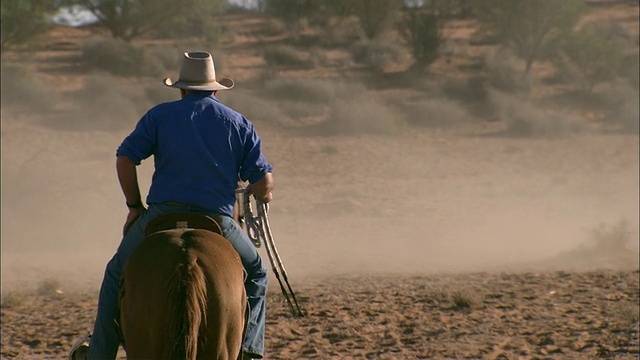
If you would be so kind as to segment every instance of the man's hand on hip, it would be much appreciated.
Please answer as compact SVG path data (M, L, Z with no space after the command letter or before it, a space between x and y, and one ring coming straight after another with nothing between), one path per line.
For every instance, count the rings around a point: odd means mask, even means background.
M144 206L140 206L140 207L133 208L129 208L129 212L127 216L126 221L123 228L123 236L126 236L131 226L140 216L146 212L146 208Z

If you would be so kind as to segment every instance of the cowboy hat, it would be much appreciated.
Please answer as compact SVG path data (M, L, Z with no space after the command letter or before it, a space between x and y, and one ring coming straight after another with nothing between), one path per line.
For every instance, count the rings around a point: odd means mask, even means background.
M194 52L188 52L184 53L183 61L181 66L178 80L174 82L168 77L163 80L164 84L169 87L191 90L205 91L226 90L233 88L234 84L234 80L227 78L223 78L218 81L216 80L215 69L212 56L207 52L198 51Z

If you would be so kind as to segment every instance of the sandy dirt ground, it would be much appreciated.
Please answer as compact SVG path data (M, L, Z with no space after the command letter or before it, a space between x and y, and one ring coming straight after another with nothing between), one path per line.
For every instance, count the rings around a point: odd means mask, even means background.
M551 115L549 108L539 109L530 118L542 121L548 129L541 137L506 132L509 118L479 119L461 103L439 99L429 88L413 89L359 87L366 95L349 93L327 105L258 99L246 89L255 85L264 62L253 47L230 47L224 70L239 82L236 89L219 97L250 116L263 140L265 153L273 165L276 187L269 215L272 231L292 284L308 316L293 319L272 275L268 291L266 359L585 359L604 358L637 359L639 355L639 267L638 263L639 143L637 132L606 129L584 110ZM3 90L1 132L2 199L1 253L2 327L0 359L63 359L72 345L93 327L102 272L118 245L127 210L115 174L115 150L151 102L140 100L147 86L162 87L158 79L125 79L83 74L78 65L78 48L88 32L70 39L71 30L63 30L35 58L49 85L40 89L29 86L23 98ZM363 131L335 135L299 131L304 122L327 120L337 101ZM395 118L403 104L429 110L431 115L416 110L413 118L465 119L445 126L412 126ZM314 115L292 127L293 119L273 120L275 110L288 110ZM154 165L148 160L138 168L142 191L148 189ZM381 118L387 127L370 134L368 120ZM579 129L556 124L565 114L582 125ZM516 106L510 116L527 115L528 108ZM101 128L107 122L118 123L117 130ZM329 88L335 93L346 85L338 83ZM6 106L10 99L23 108ZM18 53L9 60L22 62ZM73 111L74 101L84 104Z
M273 232L291 281L308 316L303 319L292 318L275 281L271 279L268 313L267 356L273 359L314 358L322 359L533 358L638 358L638 267L637 263L638 173L637 135L579 134L559 139L516 139L488 136L484 130L408 131L396 136L296 137L263 125L265 149L276 169L277 188L270 214ZM113 151L121 134L53 131L2 119L3 208L2 295L2 359L59 359L93 324L101 273L119 240L118 233L125 211L113 170ZM151 169L142 167L142 182Z

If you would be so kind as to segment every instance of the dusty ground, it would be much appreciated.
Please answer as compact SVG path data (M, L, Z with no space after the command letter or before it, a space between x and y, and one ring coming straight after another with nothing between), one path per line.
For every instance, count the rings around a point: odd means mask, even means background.
M273 292L269 296L267 329L267 358L274 359L513 359L517 358L542 359L581 359L604 358L637 359L638 352L638 271L601 270L585 272L515 272L420 276L338 276L293 283L307 317L293 319L280 294ZM93 320L96 296L92 293L77 293L61 294L42 292L38 295L24 296L2 310L2 359L61 359L72 344L85 333Z
M267 353L271 359L314 358L412 359L417 358L580 358L607 357L638 358L638 310L637 221L637 136L581 134L561 139L518 140L454 133L410 132L398 137L291 138L267 128L263 131L267 150L277 170L278 188L270 216L275 237L293 285L309 317L293 320L272 278L268 318ZM3 231L15 230L23 244L3 241L2 264L2 359L61 359L70 346L92 326L101 271L118 242L118 230L123 214L109 148L87 134L42 131L3 121L3 180L14 160L45 139L54 156L41 153L40 171L46 171L50 177L24 180L43 182L22 195L22 207L31 204L41 217L20 218L3 210ZM88 160L66 164L67 155L78 156L90 143L106 154L104 161ZM14 153L4 150L17 148L25 145L25 151ZM110 195L100 199L99 189Z
M638 240L639 164L638 133L615 131L594 120L589 111L552 112L515 102L516 112L544 122L541 134L514 136L510 114L489 121L478 119L461 104L431 96L430 90L366 86L366 96L346 94L356 125L363 129L373 125L367 120L390 120L374 133L333 135L300 129L301 125L328 120L337 100L324 106L292 104L288 99L262 99L249 92L263 64L252 47L229 47L224 72L238 81L237 89L219 96L251 116L264 142L265 152L275 168L276 190L270 216L273 233L294 287L308 316L303 319L292 319L272 278L267 319L267 359L349 359L532 358L544 359L637 358L639 305ZM47 46L35 53L36 69L47 85L27 93L29 108L6 107L10 94L3 91L1 142L2 148L2 359L60 359L92 325L102 270L118 244L126 209L115 175L114 151L149 103L137 98L147 86L160 87L158 79L113 79L80 72L76 62L79 44L88 33L57 29ZM415 111L412 118L454 119L455 125L414 127L402 121L396 105L413 105L429 103ZM275 110L310 111L303 106L320 110L308 118L272 118ZM152 166L148 161L139 168L142 188L148 188ZM549 119L562 122L565 115L581 127L549 125ZM95 123L118 120L122 128L108 131ZM42 104L48 95L57 101L51 109ZM9 62L22 62L26 57L10 53ZM94 96L82 102L81 90ZM100 91L87 87L87 83L102 85ZM303 80L314 74L296 74ZM346 84L335 83L336 92ZM361 82L360 76L346 81Z

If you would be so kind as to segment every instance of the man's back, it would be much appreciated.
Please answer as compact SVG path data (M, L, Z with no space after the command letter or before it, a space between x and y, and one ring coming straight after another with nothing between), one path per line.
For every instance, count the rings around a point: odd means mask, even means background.
M125 155L136 164L154 154L155 170L146 203L180 202L231 215L235 198L234 192L239 178L244 181L256 182L273 169L261 153L261 141L254 129L252 123L237 112L220 103L211 92L191 92L181 100L158 105L149 111L141 120L134 131L124 140L117 152L118 156Z

